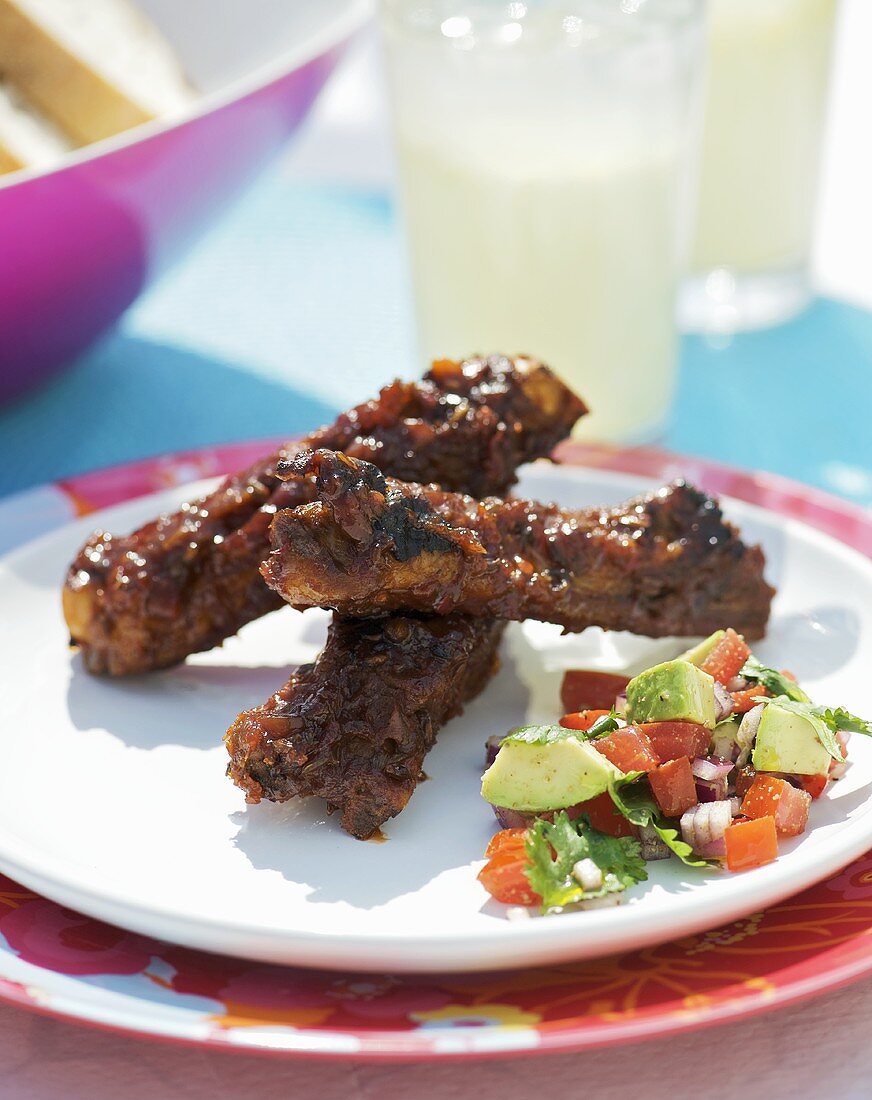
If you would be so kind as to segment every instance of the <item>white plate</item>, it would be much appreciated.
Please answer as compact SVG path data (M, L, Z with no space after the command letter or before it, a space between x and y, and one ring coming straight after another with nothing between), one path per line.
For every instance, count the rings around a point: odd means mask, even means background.
M516 922L485 894L474 878L495 821L477 792L485 740L525 719L558 717L560 667L632 668L678 652L683 644L591 632L571 638L538 623L511 628L499 679L443 731L425 766L431 780L420 786L406 811L387 826L388 844L360 843L345 836L319 802L249 807L224 775L226 759L220 736L239 710L262 701L284 680L288 666L313 657L323 639L326 615L283 610L245 629L239 637L175 670L129 681L94 680L68 650L57 594L67 563L93 526L124 530L202 489L189 486L88 517L21 549L0 561L0 657L3 665L0 742L0 870L52 899L130 929L186 945L271 961L345 969L454 970L523 965L594 956L686 935L760 909L826 876L872 846L872 743L855 735L851 750L855 765L829 795L813 805L810 834L785 846L777 863L742 875L693 871L672 862L650 864L650 882L632 890L621 908ZM872 644L872 562L799 523L729 500L725 511L768 552L770 578L779 588L769 637L758 654L794 671L815 698L863 713L872 710L869 673ZM573 505L617 501L651 484L622 474L543 466L527 471L521 491Z

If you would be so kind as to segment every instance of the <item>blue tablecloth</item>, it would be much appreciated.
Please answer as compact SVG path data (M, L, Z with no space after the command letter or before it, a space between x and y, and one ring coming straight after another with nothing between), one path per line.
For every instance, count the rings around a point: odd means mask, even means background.
M327 419L337 410L367 396L392 375L417 375L412 346L411 306L402 247L393 207L383 194L299 184L275 169L259 182L213 232L131 310L116 331L51 384L0 411L0 495L63 476L156 453L245 438L298 433ZM791 476L865 504L872 503L872 315L835 301L820 300L791 324L713 344L697 336L683 340L679 394L672 426L660 442L668 448Z

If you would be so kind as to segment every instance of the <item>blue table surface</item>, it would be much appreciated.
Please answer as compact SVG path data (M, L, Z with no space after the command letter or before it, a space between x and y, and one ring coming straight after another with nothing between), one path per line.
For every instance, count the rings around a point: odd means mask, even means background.
M293 181L274 168L257 183L208 236L138 302L112 334L47 386L0 410L0 495L82 471L173 450L257 437L293 435L331 418L336 411L369 396L392 375L416 376L409 291L402 244L393 207L386 195L345 187L318 187ZM835 301L820 299L790 324L713 343L697 336L683 339L679 390L673 422L659 443L670 449L791 476L865 505L872 504L872 314Z

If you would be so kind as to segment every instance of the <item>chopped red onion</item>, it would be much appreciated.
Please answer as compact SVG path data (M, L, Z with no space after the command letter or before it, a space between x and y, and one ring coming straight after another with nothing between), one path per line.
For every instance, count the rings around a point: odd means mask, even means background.
M699 803L709 803L724 800L728 794L728 781L724 778L710 781L695 779L695 789Z
M733 713L734 704L733 698L727 688L717 681L714 682L714 691L716 711L716 721L720 722Z
M504 807L493 806L494 813L498 822L503 829L526 828L533 819L535 815Z
M733 817L739 816L742 801L738 796L733 796L729 799L731 808L731 813Z
M748 681L742 676L735 676L727 683L726 687L729 692L736 692L744 690L750 686Z
M847 771L848 767L848 747L850 738L850 734L844 731L838 731L835 736L841 748L843 759L841 762L830 762L829 779L834 780L841 779Z
M485 758L486 762L486 767L490 767L494 763L504 736L498 735L493 735L487 739L485 744L486 750Z
M713 802L701 803L685 812L681 818L680 825L682 837L696 852L715 841L722 839L727 828L732 822L732 808L729 800L719 800Z
M622 717L626 715L627 705L627 697L625 691L616 697L614 705L614 709L616 714Z
M734 766L732 761L714 757L703 757L692 760L692 772L695 778L710 782L720 779L727 779Z
M721 859L726 857L726 844L724 836L709 842L694 849L695 854L705 859Z
M728 793L728 778L734 767L733 763L722 758L696 758L692 764L692 771L694 776L697 796L700 803L708 803L725 800Z
M758 703L744 715L739 725L736 736L740 751L737 764L742 767L750 757L752 746L757 733L764 709L765 703Z

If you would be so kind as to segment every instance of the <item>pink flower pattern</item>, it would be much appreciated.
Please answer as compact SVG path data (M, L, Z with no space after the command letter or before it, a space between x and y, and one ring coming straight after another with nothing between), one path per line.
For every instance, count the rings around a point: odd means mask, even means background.
M162 949L162 944L82 915L42 898L36 897L16 907L0 912L0 931L11 949L22 959L44 969L68 975L137 974L146 968L151 957Z
M869 901L872 894L872 852L868 854L849 866L839 874L826 881L825 888L837 894L846 901Z

